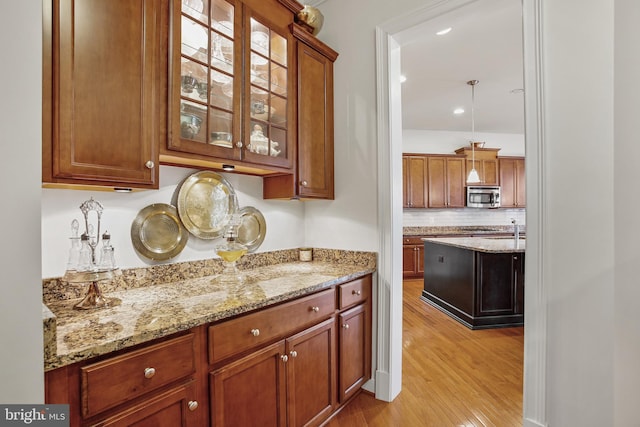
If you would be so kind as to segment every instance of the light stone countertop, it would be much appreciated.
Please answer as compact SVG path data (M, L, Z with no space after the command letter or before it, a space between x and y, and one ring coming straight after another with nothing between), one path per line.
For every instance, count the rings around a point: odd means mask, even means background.
M439 238L423 238L422 241L435 243L488 253L521 253L525 252L526 244L526 239L520 238L516 246L513 236L501 236L499 237L461 237Z
M373 273L376 266L313 260L313 262L289 262L257 267L243 271L246 277L245 284L236 290L215 283L215 275L174 281L164 284L105 292L103 296L116 302L110 307L92 310L76 310L72 308L78 299L62 299L48 302L43 308L43 322L45 330L45 371L128 347L177 332L311 293Z

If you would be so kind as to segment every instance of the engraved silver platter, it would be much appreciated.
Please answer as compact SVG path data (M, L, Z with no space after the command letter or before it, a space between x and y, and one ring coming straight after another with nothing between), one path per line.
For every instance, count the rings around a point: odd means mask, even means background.
M134 220L131 227L131 237L133 245L137 252L143 256L152 260L161 261L170 259L178 255L184 248L188 240L188 232L180 220L178 213L175 207L171 205L162 203L158 203L147 206L140 211Z
M267 228L265 219L262 213L254 207L250 206L247 206L240 209L237 213L241 216L240 224L238 228L238 232L237 241L246 246L249 252L254 252L262 243L266 235Z
M178 195L177 207L180 218L188 231L195 236L204 239L213 239L221 237L229 220L229 216L237 210L237 201L234 189L223 176L211 171L200 171L189 176L181 185Z

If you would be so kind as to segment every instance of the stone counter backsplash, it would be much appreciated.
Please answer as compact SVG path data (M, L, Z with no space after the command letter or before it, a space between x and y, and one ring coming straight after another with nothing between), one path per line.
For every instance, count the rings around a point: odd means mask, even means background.
M221 259L211 259L155 265L143 268L121 269L122 274L117 276L112 280L99 283L100 288L103 293L140 288L219 274L223 268ZM339 264L352 264L375 268L377 260L374 254L370 252L350 251L333 249L313 248L313 261L321 261ZM238 261L237 265L240 270L246 270L278 264L299 261L299 249L287 249L270 252L247 254ZM47 304L61 300L82 298L86 293L88 285L68 283L59 278L53 278L43 279L43 303Z

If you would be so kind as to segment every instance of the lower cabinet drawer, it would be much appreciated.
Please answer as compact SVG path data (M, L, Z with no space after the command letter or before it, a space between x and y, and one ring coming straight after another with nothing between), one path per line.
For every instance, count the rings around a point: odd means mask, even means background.
M83 418L89 417L157 389L172 382L196 373L194 333L191 333L138 350L89 365L81 367L81 397Z
M335 310L335 293L332 288L324 291L280 305L243 316L224 322L209 327L209 355L210 363L214 363L264 344L331 316Z
M367 276L348 282L338 286L339 299L338 308L341 309L360 303L368 298L371 288L371 275L367 275Z

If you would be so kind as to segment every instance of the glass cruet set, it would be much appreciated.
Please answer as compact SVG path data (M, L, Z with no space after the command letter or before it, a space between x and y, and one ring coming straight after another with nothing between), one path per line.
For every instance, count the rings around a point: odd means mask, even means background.
M111 237L107 230L100 237L100 225L103 208L99 202L92 198L81 204L80 208L84 216L85 232L78 236L80 223L75 219L71 222L71 246L69 250L66 270L62 280L67 283L88 284L88 289L84 298L73 307L77 309L89 309L108 306L111 302L103 296L97 282L110 280L120 273L115 261L114 249L111 243ZM101 239L102 243L99 253L95 253Z

